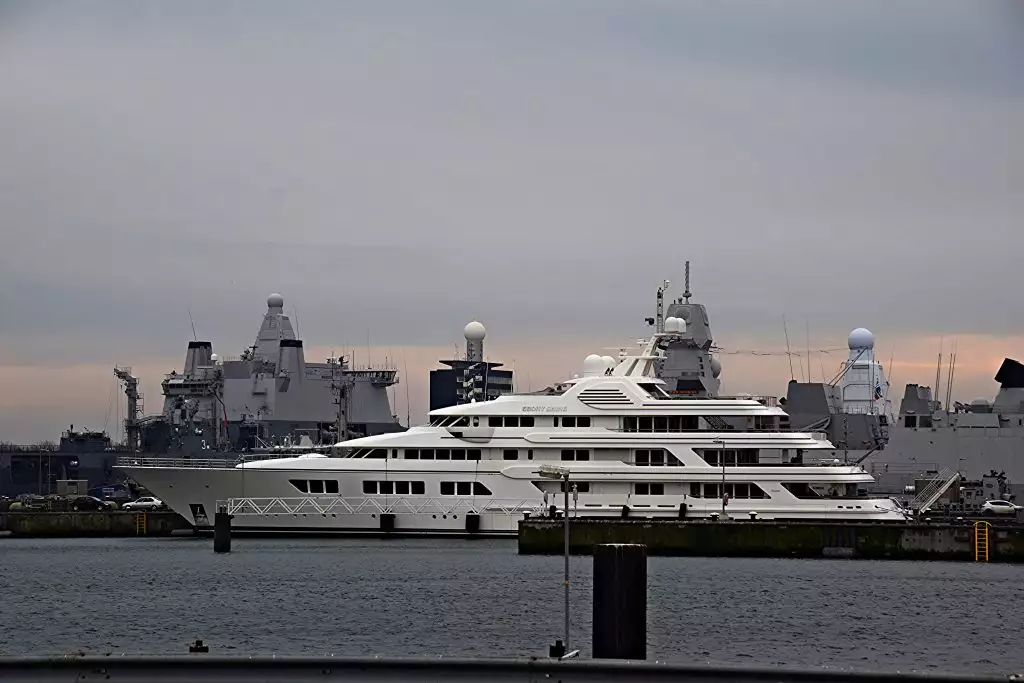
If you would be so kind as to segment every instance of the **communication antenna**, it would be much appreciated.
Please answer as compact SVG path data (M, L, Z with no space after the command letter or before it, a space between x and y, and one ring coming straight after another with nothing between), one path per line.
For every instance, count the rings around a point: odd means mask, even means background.
M811 372L810 355L809 332L809 321L805 319L806 349L807 377L807 381L811 383Z
M788 335L788 328L786 322L785 316L783 313L782 320L783 318L784 331L786 342L787 356L789 360L789 364L791 375L791 381L795 380L791 349L790 346L790 341Z
M189 306L188 310L188 314L192 330L193 331L194 341L199 341L197 336L193 318Z
M405 375L406 401L406 424L407 428L411 428L411 422L410 393L408 369L407 362L407 357L403 351L403 372Z
M936 372L933 402L938 401L940 394L940 388L942 361L943 354L942 353L944 338L940 337L940 344L936 369Z
M684 288L683 296L687 305L692 295L690 289L690 261L686 260L685 263Z
M297 305L293 303L293 314L295 321L295 334L297 338L301 339L301 335L299 329L299 320L297 310Z

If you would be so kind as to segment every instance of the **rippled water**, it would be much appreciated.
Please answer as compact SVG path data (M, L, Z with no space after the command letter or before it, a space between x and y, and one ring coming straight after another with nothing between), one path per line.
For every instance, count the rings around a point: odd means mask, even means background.
M0 654L129 653L186 653L188 643L199 637L211 645L211 653L244 653L520 656L542 654L562 629L562 558L517 556L515 541L397 540L234 540L234 553L216 556L208 539L162 539L0 540ZM653 558L649 560L648 657L685 663L720 662L751 665L825 666L877 670L934 670L975 673L1024 672L1024 569L1010 565L767 559ZM590 652L591 558L573 558L573 646Z

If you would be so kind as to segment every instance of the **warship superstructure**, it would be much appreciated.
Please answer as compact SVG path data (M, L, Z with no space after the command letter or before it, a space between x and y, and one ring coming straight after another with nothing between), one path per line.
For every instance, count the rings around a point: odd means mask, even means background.
M130 450L154 453L197 454L244 452L280 448L323 448L344 439L404 430L393 414L386 390L398 382L396 370L388 367L353 368L344 356L328 358L322 363L306 362L302 339L297 338L290 318L284 312L284 298L276 292L268 297L266 311L255 340L237 359L219 359L209 341L189 341L182 371L168 373L161 384L164 401L161 415L138 417L137 379L126 369L115 369L124 386L129 405L125 429Z

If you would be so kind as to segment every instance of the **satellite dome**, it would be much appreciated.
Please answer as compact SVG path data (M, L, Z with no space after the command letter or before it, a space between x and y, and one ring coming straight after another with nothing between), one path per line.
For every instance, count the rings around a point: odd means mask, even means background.
M210 357L210 359L212 363L216 363L218 360L218 356L216 353L212 353Z
M606 356L602 356L602 360L606 369L610 369L614 368L617 364L615 358L609 355L604 355Z
M985 398L976 398L970 402L972 406L986 407L990 406L990 402Z
M465 338L469 341L482 341L486 335L486 329L483 324L477 321L472 321L465 326L464 333Z
M585 377L602 375L604 373L605 365L604 359L600 356L596 354L590 354L584 359L583 366L583 376Z
M664 327L665 332L670 333L683 334L686 329L686 323L682 318L672 316L665 318Z
M711 372L712 370L712 376L717 379L720 375L722 370L722 365L720 361L716 358L712 358L710 362Z
M852 350L869 350L874 348L874 336L867 328L856 328L849 334L848 341L848 347Z
M278 293L273 293L268 296L267 301L267 306L271 308L279 308L283 307L284 301L283 297Z

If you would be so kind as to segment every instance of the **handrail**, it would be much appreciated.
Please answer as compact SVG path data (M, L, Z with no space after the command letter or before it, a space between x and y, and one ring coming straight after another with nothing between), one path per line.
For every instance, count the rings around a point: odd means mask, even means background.
M315 496L264 498L232 498L217 501L217 508L225 507L229 514L237 516L259 516L281 514L425 514L497 514L511 516L526 513L534 514L545 511L549 508L536 499L507 499L488 497L439 497L391 495L361 497Z

